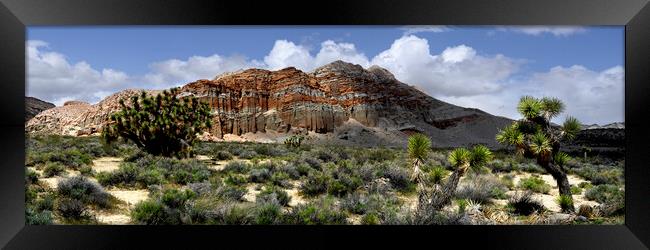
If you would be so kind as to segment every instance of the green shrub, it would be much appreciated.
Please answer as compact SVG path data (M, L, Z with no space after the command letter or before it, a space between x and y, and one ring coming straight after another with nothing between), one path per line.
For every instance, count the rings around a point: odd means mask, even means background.
M132 141L143 150L153 155L172 156L183 158L192 156L192 148L199 132L211 127L211 114L209 105L192 96L186 97L177 97L180 92L179 87L164 91L156 96L148 96L144 91L139 95L131 96L129 105L124 100L120 100L121 110L111 115L110 122L102 131L102 137L108 142L112 142L121 137Z
M284 217L286 224L309 225L319 225L342 224L347 224L346 215L335 207L332 199L324 198L305 204L300 204L290 210Z
M515 186L514 183L514 176L509 174L501 177L501 181L508 189L513 190Z
M60 163L56 162L48 162L45 166L44 170L43 171L43 176L47 178L55 176L59 176L65 173L65 166Z
M590 189L594 186L590 183L588 182L582 182L578 184L578 187L584 189Z
M289 180L291 179L289 175L287 173L281 172L276 172L272 174L271 178L271 182L274 186L275 185L283 187L291 187L291 184Z
M271 179L271 175L269 170L265 168L255 168L250 171L249 175L249 179L251 182L258 183L263 183Z
M543 174L547 172L541 167L537 164L532 162L528 162L526 163L522 163L517 166L517 168L525 172L541 174Z
M560 195L557 199L556 201L560 206L563 212L570 212L570 208L571 210L573 207L573 199L570 197L564 195Z
M571 194L576 195L578 195L582 193L582 188L579 187L574 185L571 185Z
M519 187L525 190L529 190L534 192L547 194L550 192L551 186L544 181L544 180L540 178L535 176L532 176L528 178L524 178L520 180Z
M215 152L213 156L212 155L212 159L221 161L225 160L229 160L233 159L233 157L231 153L227 151L220 150L220 151Z
M361 186L361 181L359 178L351 176L347 174L338 174L337 179L331 179L329 183L328 182L327 193L339 197L346 195L345 194L354 192L357 188Z
M311 172L307 177L300 187L301 193L308 196L314 196L325 193L328 189L328 184L330 181L331 177L321 172Z
M244 189L246 188L229 185L223 185L216 189L217 196L223 199L235 201L242 201L245 194L246 195L248 190Z
M36 184L38 181L39 176L38 173L32 170L28 169L26 169L25 172L25 180L26 184Z
M256 200L257 203L262 203L275 202L283 206L287 206L291 199L287 192L276 186L267 186L257 195Z
M252 159L257 156L257 153L255 151L245 150L238 154L239 158L246 159Z
M234 161L227 163L223 170L225 172L244 173L246 173L247 172L249 167L248 164L242 161Z
M195 194L192 190L188 189L183 190L175 189L169 189L164 191L162 196L161 198L161 202L168 207L173 208L179 208L183 207L186 201L196 196L195 195Z
M510 208L513 213L521 215L529 215L535 212L540 212L545 210L544 206L537 200L533 199L532 194L530 191L522 193L519 193L510 198L507 207Z
M55 198L54 194L50 193L47 194L42 196L42 198L37 200L36 201L34 205L36 211L41 211L50 210L50 211L54 210L54 206Z
M93 176L94 172L92 168L93 167L88 166L84 166L79 169L81 175L86 176Z
M369 213L362 216L361 220L361 224L364 225L376 225L380 224L380 220L377 214L373 212L374 213Z
M111 197L108 193L104 191L102 187L90 181L82 176L75 176L70 178L60 181L57 188L58 194L63 197L66 197L81 201L85 204L92 204L97 205L103 208L107 208L111 206Z
M497 177L490 175L478 175L474 174L470 175L461 183L456 191L456 197L458 198L471 200L479 203L486 204L491 203L491 198L500 199L506 198L505 196L506 188Z
M26 211L26 224L29 225L48 225L53 224L53 217L52 212L48 210L39 212L34 211L28 208L24 211Z
M624 200L624 191L620 190L618 186L607 184L602 185L597 185L590 189L585 192L585 196L587 199L596 201L600 203L606 203L619 202Z
M134 208L131 212L131 217L134 222L138 224L153 225L162 225L167 221L166 214L164 210L164 206L160 203L153 200L146 200L136 204Z
M399 166L391 162L384 166L383 165L380 171L379 176L389 179L393 187L399 190L408 190L413 183L410 179L409 173L406 169Z
M68 198L63 198L58 200L57 207L57 212L63 217L69 219L81 219L89 217L89 213L87 209L84 204L80 200Z
M262 225L269 225L280 224L282 221L282 212L281 207L278 203L268 202L257 206L255 210L255 224Z
M235 186L247 183L248 182L246 178L240 175L233 174L228 174L224 180L224 184L225 183L229 185L235 185Z

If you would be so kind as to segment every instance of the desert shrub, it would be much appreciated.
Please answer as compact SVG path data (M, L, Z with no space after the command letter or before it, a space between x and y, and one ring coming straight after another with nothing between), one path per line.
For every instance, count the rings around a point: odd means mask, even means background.
M210 176L210 172L207 167L196 160L181 160L164 157L158 157L147 155L133 162L124 162L120 165L118 170L109 173L101 172L96 177L100 183L105 186L135 186L146 187L152 185L163 184L168 182L183 185L188 183L201 182L207 180Z
M514 162L496 159L487 164L487 167L490 168L493 173L508 173L514 170L516 168L512 166L516 164Z
M43 171L43 176L47 178L55 176L59 176L65 173L65 166L60 163L56 162L48 162L45 166L44 170Z
M269 225L280 224L282 221L282 208L279 204L272 202L264 202L256 207L254 216L255 224L262 225Z
M218 187L216 191L217 197L228 200L237 201L242 201L244 196L247 192L246 188L236 186L228 185L225 185Z
M490 175L478 175L474 174L468 176L465 181L460 184L456 192L456 197L458 198L471 200L479 203L486 204L491 203L491 198L500 199L506 198L505 195L506 187L500 181L497 177Z
M372 180L375 179L375 166L372 164L368 163L364 163L362 166L356 169L356 175L360 177L362 180L367 182Z
M153 185L159 185L165 183L165 177L162 171L158 169L148 169L138 173L138 176L136 177L136 181L146 187Z
M571 210L573 207L573 199L570 197L563 195L558 196L558 197L556 201L560 206L563 212L570 212L570 208Z
M92 167L88 166L84 166L79 169L81 175L86 176L92 176L94 175L94 171L93 171Z
M361 181L359 178L351 176L347 174L338 174L335 179L330 179L330 182L328 183L327 192L332 195L340 197L348 193L354 192L361 185Z
M25 185L25 202L27 203L31 203L38 195L38 191L30 185Z
M213 156L212 155L212 159L221 161L226 160L231 160L233 157L231 153L227 151L219 150L220 151L215 152Z
M287 206L291 199L287 192L276 186L267 186L257 195L256 200L257 203L264 203L275 202L283 206Z
M254 214L254 208L246 206L239 204L230 203L226 203L215 208L210 214L208 218L208 224L227 225L244 225L251 224L255 221Z
M207 194L212 191L212 184L209 182L205 181L203 182L193 183L189 183L187 184L187 188L193 191L197 196L201 196L202 195Z
M108 193L104 191L102 187L90 181L82 176L75 176L70 178L60 181L57 188L59 196L66 197L81 201L85 204L92 204L97 205L103 208L111 207L111 197Z
M283 187L291 187L291 184L289 180L291 179L289 175L283 172L275 172L277 173L273 173L271 177L271 182L274 186L275 185Z
M436 166L431 169L428 174L428 178L430 183L435 184L441 184L444 178L448 175L449 171L444 168L445 167L440 166Z
M582 182L578 184L578 187L584 189L590 189L594 186L589 182Z
M522 163L518 164L517 168L525 172L542 174L547 172L544 169L537 164L532 162L524 162L526 163Z
M308 164L304 163L300 163L296 165L296 170L299 174L301 176L308 176L309 172L313 170Z
M125 162L135 162L142 158L148 156L148 153L139 149L138 149L136 150L135 150L131 153L127 155L124 159Z
M587 199L596 201L600 203L605 203L622 202L624 199L624 191L620 190L618 186L607 184L602 185L597 185L590 189L585 192L585 196Z
M183 207L186 201L192 198L196 195L192 190L188 189L183 190L175 189L169 189L164 191L161 197L161 199L162 203L168 207L173 208L179 208Z
M515 186L514 183L514 176L510 174L509 174L502 176L500 179L501 181L508 189L513 190Z
M410 188L413 183L410 179L410 175L406 169L399 166L393 162L391 162L386 165L383 165L380 171L379 176L384 177L389 179L393 187L399 190L406 190Z
M69 219L80 219L90 217L87 209L82 201L75 199L67 198L63 198L58 200L57 206L56 208L58 213L63 217Z
M314 196L325 193L328 188L328 184L331 178L330 176L325 174L321 172L311 172L303 183L300 187L300 191L305 195L310 196Z
M48 193L41 198L35 201L34 208L38 211L43 211L48 210L52 211L54 208L55 198L54 194L50 193Z
M38 181L39 176L38 173L32 170L28 169L26 169L25 172L25 180L26 184L36 184Z
M334 162L337 160L338 160L337 154L331 151L327 150L319 150L314 153L314 154L316 158L325 163L330 162Z
M136 186L138 177L142 171L142 169L137 167L134 163L125 162L121 163L118 169L112 172L102 172L97 174L96 177L99 183L104 186L109 186L121 184L127 186Z
M284 217L285 224L310 225L320 225L343 224L347 224L345 213L336 208L333 199L325 197L326 198L319 199L306 204L300 204L295 207L291 208L289 212Z
M342 209L355 214L368 214L372 213L378 216L379 221L387 220L398 207L399 201L395 196L388 195L377 193L369 193L371 194L355 192L355 193L349 194L340 200L340 206Z
M246 173L247 172L249 167L247 163L242 161L234 161L227 163L223 170L225 172L244 173Z
M48 225L53 224L53 216L52 212L48 210L42 211L33 211L32 209L28 208L24 211L26 211L26 224L29 225Z
M111 115L110 122L102 131L102 137L108 142L112 142L121 137L132 141L142 149L153 155L174 156L181 158L192 156L192 147L195 143L198 133L207 128L211 127L211 115L209 105L192 96L176 98L180 91L179 87L164 91L156 96L148 96L144 91L139 95L131 96L129 106L124 100L120 100L121 110Z
M378 178L367 183L364 187L369 193L387 194L393 192L393 188L389 180L385 178Z
M247 183L249 181L244 176L235 174L229 174L225 177L224 182L225 183L229 185L233 185L235 186Z
M281 147L276 146L278 145L261 144L257 144L254 148L255 153L259 155L274 157L280 156L285 154L287 152Z
M574 185L571 185L571 193L574 195L578 195L582 193L582 188L579 187Z
M615 166L601 165L597 165L585 164L584 166L575 169L571 169L573 173L574 173L590 181L593 185L610 184L618 184L623 183L624 179L623 169Z
M361 224L364 225L378 225L380 222L379 215L378 217L377 213L372 212L362 216L361 220Z
M250 171L249 175L249 179L251 182L258 183L263 183L269 180L270 180L271 176L270 172L268 169L264 168L255 168Z
M535 176L532 176L528 178L524 178L520 180L519 187L525 190L529 190L534 192L547 194L550 192L551 186L544 181L544 180L540 178Z
M248 159L252 159L257 156L257 153L255 151L245 150L241 152L240 151L239 156L238 154L239 158Z
M131 217L134 222L138 224L153 225L160 225L165 224L167 218L164 207L162 204L154 200L146 200L136 204L134 208L131 212Z
M510 208L513 213L521 215L529 215L535 212L540 212L545 210L544 206L540 202L536 200L532 197L532 193L530 191L522 193L519 193L510 198L507 206Z
M280 166L277 168L277 172L284 173L291 179L295 180L299 179L302 174L300 172L297 167L293 164L287 164Z

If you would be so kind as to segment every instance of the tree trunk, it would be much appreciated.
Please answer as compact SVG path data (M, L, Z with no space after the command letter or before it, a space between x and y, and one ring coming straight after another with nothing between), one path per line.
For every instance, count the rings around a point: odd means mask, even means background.
M449 177L443 187L441 191L434 193L432 199L431 204L431 208L435 210L440 209L449 203L456 190L460 177L466 172L466 167L461 166L456 169Z
M543 167L543 168L553 176L557 183L560 195L562 195L571 198L571 207L570 205L567 211L573 213L575 210L573 203L572 192L571 194L570 185L566 174L559 166L549 162L539 164Z

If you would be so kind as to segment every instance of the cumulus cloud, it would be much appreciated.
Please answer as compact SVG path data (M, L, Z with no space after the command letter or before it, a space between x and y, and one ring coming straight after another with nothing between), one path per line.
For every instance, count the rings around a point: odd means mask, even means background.
M586 32L585 28L578 26L508 26L506 27L499 27L498 30L501 31L511 31L524 34L537 36L545 34L551 34L557 37L564 37L572 35Z
M460 45L447 48L439 54L432 53L427 40L412 35L402 37L394 41L390 48L380 53L372 59L372 63L388 69L401 81L411 84L416 85L432 96L462 96L483 94L498 91L502 86L518 69L520 62L502 55L486 56L478 55L474 49L465 45Z
M310 54L309 50L305 47L286 40L277 40L268 55L264 57L264 61L269 69L276 70L292 66L297 68L304 69L312 69L314 66L314 57Z
M444 32L452 30L446 26L438 25L415 25L411 26L405 26L400 29L404 31L403 35L410 35L418 33L439 33Z
M539 97L548 96L560 98L565 103L566 111L552 121L559 123L563 122L567 115L577 117L583 124L604 124L614 122L624 121L624 70L622 66L617 66L601 71L594 71L579 65L569 67L556 66L546 72L536 73L521 82L511 83L500 91L496 93L472 96L456 97L440 97L445 101L466 107L478 107L486 112L511 118L518 119L522 117L516 111L516 104L521 96L528 95Z
M27 95L34 96L53 102L57 105L62 105L65 101L72 100L84 100L92 102L98 101L101 98L94 94L104 91L107 92L113 92L125 87L129 79L128 75L123 72L112 69L104 69L98 70L93 68L86 62L82 61L74 63L70 63L64 55L56 52L50 51L47 43L43 41L32 40L27 42L27 64L26 66L28 75L27 80Z

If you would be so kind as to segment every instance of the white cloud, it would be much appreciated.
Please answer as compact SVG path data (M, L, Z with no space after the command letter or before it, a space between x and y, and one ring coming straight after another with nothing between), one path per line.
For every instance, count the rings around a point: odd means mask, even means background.
M400 29L404 31L403 35L404 33L405 37L406 35L410 35L418 33L436 33L445 32L451 30L451 29L446 26L438 25L413 25L411 26L405 26Z
M321 66L332 62L338 60L342 60L351 63L358 64L364 67L369 67L369 60L364 54L357 51L355 45L350 43L337 43L331 40L328 40L321 43L321 48L319 52L316 56L314 65Z
M551 34L557 37L564 37L572 35L586 32L585 28L578 26L506 26L504 27L499 27L498 30L501 31L511 31L524 34L537 36L545 34Z
M380 53L372 59L372 63L385 68L392 72L398 80L418 86L431 96L457 96L476 95L498 91L505 81L518 70L519 62L503 55L485 56L478 55L474 49L465 45L447 48L440 54L432 54L427 40L412 35L402 37L394 41L390 48Z
M264 61L269 69L276 70L292 66L301 69L312 69L314 66L314 58L310 55L309 50L305 47L286 40L277 40L268 55L264 57Z
M524 95L531 95L537 97L547 96L560 98L565 103L566 111L552 121L559 123L563 122L567 115L577 117L583 124L591 124L596 123L603 124L620 121L624 121L624 71L622 66L616 66L599 72L588 69L583 66L576 65L569 67L563 67L559 66L551 68L548 72L536 73L529 78L520 82L509 84L497 93L473 96L455 97L440 97L445 101L466 107L477 107L489 113L517 119L521 117L516 111L516 106L520 97Z
M49 51L47 42L42 41L32 40L27 42L27 64L26 66L28 74L27 83L27 91L26 95L33 96L53 102L57 105L61 105L68 100L84 100L92 102L100 100L94 93L102 91L113 92L125 87L129 77L123 72L112 69L107 69L97 70L91 67L88 63L83 61L75 63L70 63L64 55L56 52Z

